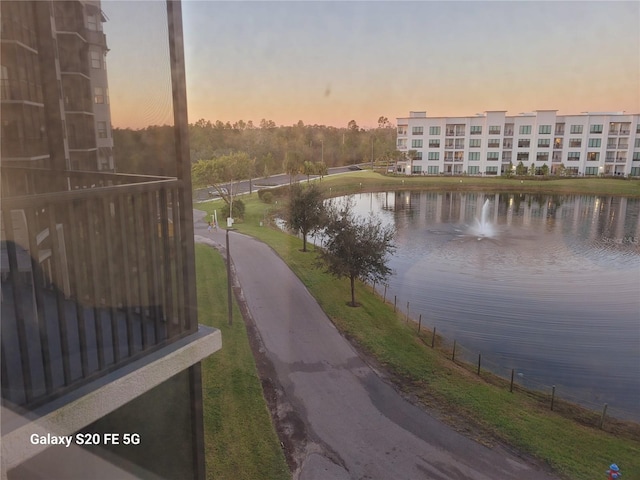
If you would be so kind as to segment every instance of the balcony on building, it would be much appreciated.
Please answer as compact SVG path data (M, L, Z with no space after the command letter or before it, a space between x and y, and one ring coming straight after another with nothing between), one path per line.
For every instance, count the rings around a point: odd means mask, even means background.
M2 53L13 51L2 86L2 161L0 165L1 371L2 413L1 417L2 479L45 478L128 478L205 479L200 361L221 348L221 332L198 324L195 284L195 261L181 7L179 0L165 3L166 23L151 26L165 31L164 43L170 45L166 73L174 122L170 130L174 148L167 155L167 168L174 176L119 174L96 171L102 148L103 157L110 158L112 148L98 144L105 130L97 131L91 86L84 76L90 67L87 45L80 35L89 1L39 1L2 2ZM125 432L138 432L147 438L142 449L58 448L30 444L31 434L74 435L79 432ZM41 42L38 49L15 49L9 37L22 38L37 23L38 39L53 37L58 42ZM30 83L13 85L15 72L26 65ZM41 103L23 100L40 96ZM61 72L63 81L51 81Z

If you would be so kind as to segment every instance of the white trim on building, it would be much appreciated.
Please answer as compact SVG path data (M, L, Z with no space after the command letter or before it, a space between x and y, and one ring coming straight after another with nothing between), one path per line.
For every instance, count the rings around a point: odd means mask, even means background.
M409 117L397 118L397 149L411 157L398 165L401 172L407 174L490 175L502 175L522 162L523 166L539 173L548 169L549 173L588 176L640 176L640 114L626 114L622 112L587 112L576 115L558 115L556 110L538 110L531 113L522 113L516 116L507 116L505 111L491 111L467 117L427 117L426 112L410 112Z

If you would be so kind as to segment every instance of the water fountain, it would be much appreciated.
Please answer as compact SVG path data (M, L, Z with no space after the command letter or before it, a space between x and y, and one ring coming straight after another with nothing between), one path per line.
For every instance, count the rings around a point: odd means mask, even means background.
M496 233L494 226L490 223L488 219L490 207L490 203L487 198L482 206L480 219L476 219L477 225L470 229L472 234L479 237L479 240L484 237L494 237Z

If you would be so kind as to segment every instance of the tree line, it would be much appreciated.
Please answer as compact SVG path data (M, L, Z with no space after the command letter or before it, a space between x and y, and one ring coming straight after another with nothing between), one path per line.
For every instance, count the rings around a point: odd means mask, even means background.
M190 159L192 164L201 161L207 161L237 152L244 152L253 162L252 173L256 176L266 176L287 171L287 164L324 164L327 168L374 161L388 161L396 157L396 130L386 117L380 116L377 128L363 129L352 119L345 128L320 125L305 125L302 121L290 126L278 126L271 120L262 119L257 126L251 121L240 120L234 123L201 119L189 125ZM174 176L175 172L173 128L165 125L134 130L117 128L113 129L114 155L117 172Z

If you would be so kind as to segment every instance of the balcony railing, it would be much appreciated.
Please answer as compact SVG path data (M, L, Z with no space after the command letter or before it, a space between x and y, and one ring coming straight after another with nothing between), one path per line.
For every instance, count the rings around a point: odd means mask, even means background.
M57 173L41 170L2 168L2 398L14 404L34 407L87 383L181 338L197 329L195 313L188 305L194 282L186 276L187 249L182 229L184 210L181 203L183 183L173 178L74 172Z

